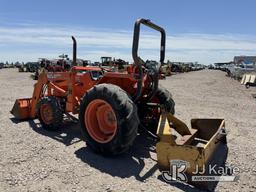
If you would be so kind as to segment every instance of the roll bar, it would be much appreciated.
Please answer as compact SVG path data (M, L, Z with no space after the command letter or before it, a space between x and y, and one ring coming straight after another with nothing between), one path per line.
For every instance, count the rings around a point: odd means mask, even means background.
M165 30L161 27L153 23L148 19L145 19L141 18L136 21L134 27L133 41L132 50L132 54L134 62L134 63L138 68L139 72L139 76L137 86L137 90L134 96L133 95L133 100L135 101L141 96L142 90L142 83L143 73L141 63L142 65L140 57L138 56L138 52L140 33L140 25L142 24L148 27L160 32L161 34L160 54L160 64L162 65L164 61L165 57L165 53L166 35ZM150 97L154 97L153 96L156 91L158 87L158 73L157 76L154 77L154 86L153 91Z
M158 31L161 33L161 39L160 56L160 61L161 65L164 61L165 57L165 51L166 35L165 30L161 27L153 23L148 19L145 19L141 18L136 21L134 27L133 41L132 52L133 59L136 65L140 65L140 60L138 55L138 51L140 32L140 25L142 24L148 27Z

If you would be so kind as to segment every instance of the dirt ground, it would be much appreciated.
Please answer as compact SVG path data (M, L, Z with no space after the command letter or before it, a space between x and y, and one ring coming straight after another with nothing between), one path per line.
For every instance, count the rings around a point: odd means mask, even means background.
M18 122L14 120L9 112L16 98L31 97L34 81L29 78L29 73L18 73L16 69L0 69L0 76L0 191L32 191L36 192L41 191L198 191L192 187L176 183L166 184L161 178L161 174L157 169L155 165L156 154L148 150L153 149L149 141L139 137L136 141L133 148L125 154L115 158L105 158L93 153L80 138L80 131L78 125L71 123L66 124L61 132L49 132L42 129L37 120L33 121ZM251 94L256 93L256 89L252 87L248 90L238 82L225 76L225 72L204 70L202 71L176 75L161 81L161 84L170 90L176 102L176 115L187 123L192 118L216 117L225 119L228 133L228 144L229 148L228 163L240 169L239 180L235 182L220 182L215 191L256 191L256 129L256 99L252 98Z

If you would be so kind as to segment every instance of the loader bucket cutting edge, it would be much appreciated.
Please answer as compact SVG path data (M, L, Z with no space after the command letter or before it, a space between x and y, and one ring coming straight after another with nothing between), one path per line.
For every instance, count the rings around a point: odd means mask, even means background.
M30 114L32 98L24 98L22 99L18 99L16 100L14 105L11 111L10 110L11 114L13 114L16 119L21 120L29 119L30 118Z
M168 121L161 116L159 124L157 133L160 139L156 146L158 166L161 171L171 171L170 164L172 160L180 160L189 163L185 171L185 175L188 177L186 182L191 184L200 188L211 190L213 187L214 183L209 184L209 182L194 182L191 178L196 175L195 172L200 171L204 171L203 175L209 175L209 165L213 166L222 167L224 166L227 156L228 149L227 147L226 140L225 123L223 119L191 119L191 135L184 135L178 138L174 139L173 135L171 132L169 123L174 123Z

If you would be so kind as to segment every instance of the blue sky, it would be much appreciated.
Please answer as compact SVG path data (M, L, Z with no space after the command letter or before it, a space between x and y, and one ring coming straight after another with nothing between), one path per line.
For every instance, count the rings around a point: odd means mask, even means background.
M107 56L120 57L127 60L132 61L131 56L132 33L134 21L141 17L150 19L166 29L167 39L166 59L174 61L196 61L207 64L214 62L228 61L232 60L234 55L256 55L256 28L254 23L256 18L256 2L252 0L239 0L235 1L227 0L216 0L212 1L208 0L160 0L156 1L136 0L123 1L114 0L102 1L98 0L88 1L83 0L69 1L52 1L48 0L40 1L25 0L21 1L8 0L0 0L0 61L25 61L36 60L40 57L46 57L53 58L63 53L71 54L71 35L76 36L78 41L78 56L81 58L96 61L102 56ZM143 28L140 53L144 59L158 59L159 37L157 33L149 31Z

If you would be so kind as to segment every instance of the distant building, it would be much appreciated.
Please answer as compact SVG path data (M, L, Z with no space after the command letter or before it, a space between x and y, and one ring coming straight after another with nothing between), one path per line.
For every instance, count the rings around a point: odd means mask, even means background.
M241 64L255 64L256 62L256 56L235 56L234 59L234 64L238 65Z

